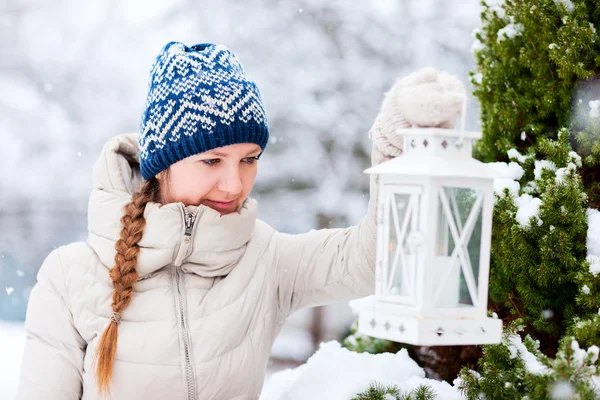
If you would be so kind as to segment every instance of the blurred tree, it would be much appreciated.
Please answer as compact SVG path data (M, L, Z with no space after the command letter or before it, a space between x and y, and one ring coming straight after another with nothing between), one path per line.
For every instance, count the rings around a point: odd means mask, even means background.
M4 39L0 44L0 92L8 94L0 98L0 254L7 255L0 263L0 318L9 316L6 310L17 290L8 296L4 287L26 288L35 282L35 274L43 258L54 247L75 240L85 240L87 199L91 186L91 168L105 141L116 134L137 130L146 94L148 74L155 54L171 39L193 44L204 41L224 43L240 56L247 73L259 83L265 102L273 139L260 164L257 183L253 194L260 202L259 216L281 231L300 232L317 227L319 218L328 222L322 226L340 227L356 223L366 211L368 178L361 174L369 162L370 143L367 135L385 92L398 77L428 64L464 77L472 67L470 52L470 32L478 23L478 0L463 0L451 3L441 0L357 2L309 0L294 2L267 0L204 2L185 1L84 3L66 0L50 3L40 1L7 0L0 4L0 24ZM477 125L477 112L471 112L471 125ZM25 276L16 276L16 269L24 269Z

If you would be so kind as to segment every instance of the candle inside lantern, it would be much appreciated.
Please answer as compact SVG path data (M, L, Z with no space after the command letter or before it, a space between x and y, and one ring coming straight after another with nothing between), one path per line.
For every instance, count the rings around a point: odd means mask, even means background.
M456 262L452 260L452 257L446 256L436 256L435 258L433 274L432 278L433 280L434 295L435 303L433 306L438 308L451 307L455 307L459 305L460 295L460 269Z

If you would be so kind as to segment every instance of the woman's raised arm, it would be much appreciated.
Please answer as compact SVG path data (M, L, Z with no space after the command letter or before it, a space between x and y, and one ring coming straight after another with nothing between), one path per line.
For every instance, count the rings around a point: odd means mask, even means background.
M378 176L370 176L370 198L366 214L357 225L343 229L323 229L295 235L276 232L272 240L275 247L279 301L279 308L285 316L303 307L315 306L362 297L373 293L375 285L376 231L378 184ZM397 128L436 126L447 128L453 126L461 111L464 100L464 89L459 81L446 73L426 68L397 81L385 96L381 109L369 133L373 141L371 160L374 165L400 155L402 151L402 137L395 132Z

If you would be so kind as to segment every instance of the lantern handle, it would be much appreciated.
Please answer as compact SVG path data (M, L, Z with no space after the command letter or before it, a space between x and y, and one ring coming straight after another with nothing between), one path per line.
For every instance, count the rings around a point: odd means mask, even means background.
M457 145L462 145L465 131L466 120L467 104L467 95L465 94L461 112L460 132L459 141L458 139Z

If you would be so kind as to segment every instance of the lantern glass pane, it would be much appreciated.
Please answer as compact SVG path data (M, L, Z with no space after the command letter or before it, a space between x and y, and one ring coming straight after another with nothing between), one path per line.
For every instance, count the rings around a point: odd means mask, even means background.
M387 293L390 295L399 296L414 297L414 289L418 258L418 253L410 240L414 240L415 233L418 229L417 221L419 206L419 197L418 193L391 193L389 200L388 216L389 226L389 235L387 261L388 268L387 283Z
M433 304L440 308L467 306L476 306L478 302L478 282L482 218L483 191L479 189L452 187L442 187L439 193L438 202L438 223L436 247L436 260L432 276L434 280L433 289Z

